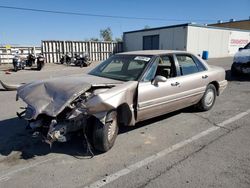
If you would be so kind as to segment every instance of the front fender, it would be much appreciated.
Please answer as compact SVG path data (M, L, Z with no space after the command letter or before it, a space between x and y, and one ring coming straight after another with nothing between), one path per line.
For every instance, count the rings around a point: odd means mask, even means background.
M129 107L130 113L132 117L128 119L131 121L127 124L134 124L135 120L135 114L136 109L134 109L134 104L137 100L136 99L136 93L138 84L139 83L135 81L131 81L111 89L106 92L97 95L88 100L85 104L88 110L88 113L96 117L102 121L102 123L105 116L105 113L109 112L110 110L117 109L124 104Z

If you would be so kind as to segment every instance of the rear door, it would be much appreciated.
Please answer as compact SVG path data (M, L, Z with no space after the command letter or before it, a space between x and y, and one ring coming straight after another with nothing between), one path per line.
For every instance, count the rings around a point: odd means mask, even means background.
M180 96L182 101L185 106L188 106L197 103L202 97L206 89L208 82L207 68L194 56L189 54L175 54L174 56L175 60L177 63L178 72L179 76L180 88L181 89Z

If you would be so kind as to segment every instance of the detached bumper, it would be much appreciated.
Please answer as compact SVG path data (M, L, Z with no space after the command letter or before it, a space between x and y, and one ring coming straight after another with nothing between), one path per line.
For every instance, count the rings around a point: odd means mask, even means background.
M224 81L219 82L219 91L218 95L221 95L226 88L228 84L227 80L222 80Z

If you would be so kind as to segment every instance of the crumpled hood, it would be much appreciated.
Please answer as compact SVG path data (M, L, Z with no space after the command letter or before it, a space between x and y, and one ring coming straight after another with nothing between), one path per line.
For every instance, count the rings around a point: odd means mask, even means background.
M33 109L32 116L35 119L38 115L42 113L54 117L58 115L61 111L75 99L80 95L86 91L91 88L92 85L105 84L111 84L122 83L119 81L88 75L81 76L74 76L62 77L32 82L19 87L17 91L17 95Z
M237 63L245 63L250 62L250 49L245 49L243 50L242 50L236 53L234 57L234 62Z

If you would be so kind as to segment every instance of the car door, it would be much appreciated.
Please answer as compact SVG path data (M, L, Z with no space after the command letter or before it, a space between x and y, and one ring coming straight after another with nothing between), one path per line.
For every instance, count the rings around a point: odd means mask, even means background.
M167 55L171 61L172 69L172 75L168 78L166 82L161 82L156 85L152 84L149 80L143 80L139 83L138 88L138 104L137 108L138 114L138 121L144 120L170 112L177 110L196 103L199 101L205 90L205 82L202 76L205 72L199 71L195 61L193 60L191 56L183 55L174 56ZM150 69L154 69L155 66L159 67L161 63L159 59L156 63L152 65L148 72L154 72ZM193 66L192 68L192 64L197 67L196 72ZM157 69L155 72L155 76L157 76ZM164 59L163 55L160 59Z
M180 99L184 107L192 105L198 103L202 97L205 91L208 84L208 79L207 68L196 57L190 54L175 54L174 57L178 65L177 64L179 74L180 90L179 96L175 96L178 97L176 98L181 97Z

